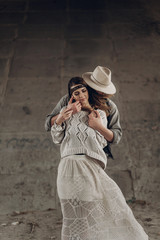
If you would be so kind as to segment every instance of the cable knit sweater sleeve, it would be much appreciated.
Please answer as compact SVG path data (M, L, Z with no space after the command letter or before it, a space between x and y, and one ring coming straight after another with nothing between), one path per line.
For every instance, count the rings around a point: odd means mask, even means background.
M51 133L52 139L55 144L61 144L62 141L64 137L65 133L65 123L63 123L62 127L61 125L57 125L55 121L53 125L51 128Z

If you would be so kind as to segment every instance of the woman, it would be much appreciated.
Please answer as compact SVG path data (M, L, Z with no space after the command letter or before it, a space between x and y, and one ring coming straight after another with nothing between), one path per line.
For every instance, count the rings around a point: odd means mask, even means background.
M103 76L108 83L108 88L104 88L104 93L101 99L96 100L96 93L91 90L83 79L79 78L75 78L71 79L68 85L69 94L71 98L70 102L79 100L81 107L81 111L73 115L73 109L69 106L63 108L57 118L54 124L51 128L51 134L54 143L61 144L61 160L58 168L57 185L57 189L61 204L63 217L62 236L62 240L71 240L75 239L80 240L146 240L149 239L143 229L135 219L131 210L126 203L121 191L117 185L105 172L107 162L107 158L103 150L104 146L108 143L107 138L112 140L113 136L111 132L106 138L96 129L101 129L107 125L107 116L109 113L109 108L105 103L108 96L105 92L112 93L116 90L110 80L109 73L109 69L104 68ZM93 128L89 126L88 122L95 114L99 120Z

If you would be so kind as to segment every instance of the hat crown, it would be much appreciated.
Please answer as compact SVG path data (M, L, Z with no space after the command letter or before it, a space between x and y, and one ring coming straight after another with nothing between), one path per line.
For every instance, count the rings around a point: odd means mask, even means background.
M107 67L97 66L94 70L93 72L87 72L82 74L82 76L84 80L89 86L97 91L99 91L108 94L114 94L116 91L116 89L114 85L111 80L111 71Z
M110 85L111 81L111 73L110 69L106 68L107 67L97 66L93 72L91 76L92 80L95 81L100 84L104 86L106 86Z

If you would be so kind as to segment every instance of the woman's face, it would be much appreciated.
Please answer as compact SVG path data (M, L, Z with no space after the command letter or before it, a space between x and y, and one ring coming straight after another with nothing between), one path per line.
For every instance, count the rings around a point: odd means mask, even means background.
M75 101L79 101L80 102L82 106L84 106L88 105L89 101L88 103L89 96L88 91L86 87L82 87L77 89L72 93L73 98L74 96ZM74 85L73 88L79 85L77 84L78 85Z

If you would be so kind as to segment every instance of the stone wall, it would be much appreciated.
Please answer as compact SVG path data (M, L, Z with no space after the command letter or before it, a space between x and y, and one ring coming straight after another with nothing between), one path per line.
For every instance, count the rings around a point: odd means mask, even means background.
M57 102L67 91L67 82L71 77L80 75L84 72L93 70L97 65L108 66L112 71L112 79L117 88L117 93L113 99L119 108L123 130L123 137L119 145L111 147L115 160L109 160L106 172L118 183L127 199L135 198L149 202L159 201L160 193L159 137L160 75L159 71L160 53L160 44L159 16L160 4L156 1L132 1L119 0L111 1L74 1L28 0L0 1L0 113L0 214L12 212L16 210L20 211L59 208L56 192L56 177L59 158L59 148L52 143L50 133L45 132L44 127L45 116L50 113Z

